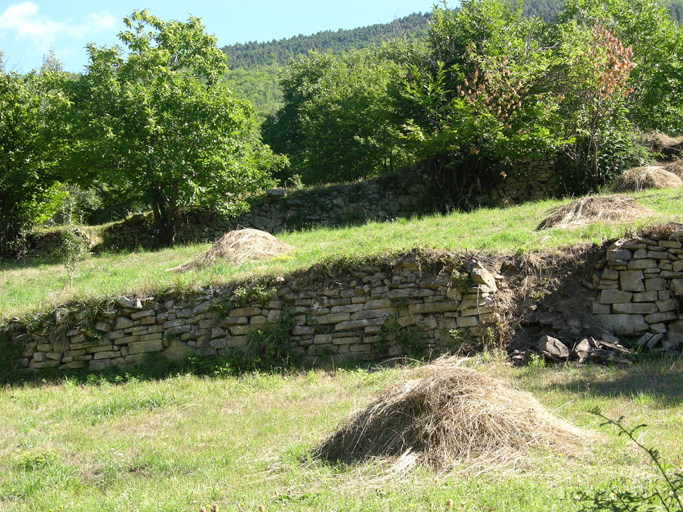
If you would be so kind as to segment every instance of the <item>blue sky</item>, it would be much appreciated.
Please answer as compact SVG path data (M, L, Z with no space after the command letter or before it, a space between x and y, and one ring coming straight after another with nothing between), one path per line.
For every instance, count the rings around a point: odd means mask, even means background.
M90 40L100 45L111 45L118 42L116 35L123 29L122 19L136 9L148 8L152 14L163 19L187 20L190 14L201 17L208 33L216 35L219 47L231 44L287 38L300 34L308 35L325 30L350 29L378 23L386 23L415 12L429 12L436 0L225 0L219 1L197 0L121 0L117 1L77 0L0 0L0 49L4 51L7 70L24 73L41 66L43 57L53 46L57 56L64 64L67 71L82 72L87 60L85 46Z

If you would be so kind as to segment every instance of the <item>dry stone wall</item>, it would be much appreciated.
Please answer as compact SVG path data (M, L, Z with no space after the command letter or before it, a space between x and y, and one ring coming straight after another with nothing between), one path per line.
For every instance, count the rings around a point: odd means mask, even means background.
M514 165L505 175L491 193L492 199L500 204L517 203L547 199L561 195L561 180L556 168L555 158L547 158L535 159L527 158Z
M598 272L594 278L598 294L592 305L592 312L615 334L637 338L634 344L638 347L676 349L683 340L683 319L681 315L683 296L683 245L680 240L681 232L666 236L653 235L626 240L619 240L607 249L606 260L598 265Z
M331 186L313 190L288 191L284 189L271 189L263 196L254 200L248 212L231 219L223 219L210 212L196 211L185 214L178 225L176 241L180 243L215 241L229 231L240 228L253 228L276 234L286 230L292 230L313 226L337 226L353 224L362 224L369 221L384 221L434 211L435 202L430 199L428 186L411 176L397 175L394 179L376 178L349 185ZM133 248L138 246L147 247L156 245L151 216L136 215L123 222L112 226L104 232L104 246L110 248Z
M480 265L472 264L470 275L452 271L453 265L445 262L437 270L421 271L419 262L407 258L388 267L371 265L349 271L344 277L309 281L306 275L284 279L253 303L239 307L235 305L234 291L208 289L188 300L121 298L102 307L82 309L74 313L60 308L47 318L37 318L31 326L15 320L11 327L12 338L23 345L22 366L36 370L47 368L101 370L111 366L122 367L139 363L146 354L159 352L171 358L192 354L221 355L235 349L244 349L253 333L277 325L286 317L294 354L308 361L321 357L330 357L337 361L352 360L370 360L415 351L440 350L449 347L453 340L450 332L458 329L472 337L481 336L486 326L498 320L494 305L497 286L495 277Z

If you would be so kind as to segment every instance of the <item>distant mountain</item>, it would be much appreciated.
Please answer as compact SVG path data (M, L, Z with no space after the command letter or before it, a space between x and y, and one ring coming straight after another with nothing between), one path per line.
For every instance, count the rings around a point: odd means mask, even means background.
M338 53L353 49L358 49L400 36L405 36L412 39L423 39L427 34L430 14L417 13L386 24L377 24L352 30L324 31L308 36L299 35L288 39L275 40L262 43L254 42L225 46L221 49L228 55L228 61L231 69L241 68L246 69L274 65L285 66L292 57L307 53L311 50Z

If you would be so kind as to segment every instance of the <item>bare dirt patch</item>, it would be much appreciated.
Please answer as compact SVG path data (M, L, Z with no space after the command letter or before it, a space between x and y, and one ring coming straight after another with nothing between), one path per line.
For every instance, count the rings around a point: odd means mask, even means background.
M608 196L590 196L579 199L562 206L549 210L548 215L538 226L538 230L553 228L574 228L598 221L609 222L617 222L638 219L652 214L651 210L637 203L635 199L623 195L617 194Z
M170 270L174 272L183 272L208 266L220 260L228 261L233 264L238 264L248 259L257 260L270 258L293 251L294 247L283 242L267 232L254 229L243 229L228 233L218 240L210 250L200 255L191 262Z

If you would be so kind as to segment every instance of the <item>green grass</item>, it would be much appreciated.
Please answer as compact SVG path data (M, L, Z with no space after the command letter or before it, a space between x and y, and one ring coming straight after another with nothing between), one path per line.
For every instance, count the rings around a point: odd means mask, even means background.
M46 309L73 299L103 298L108 296L135 293L142 295L154 295L170 290L179 291L259 275L283 275L327 259L371 256L419 247L441 250L462 250L491 252L508 251L556 250L561 247L583 243L600 243L607 239L623 236L625 230L657 222L680 221L680 213L683 209L683 194L675 189L666 191L651 191L634 195L639 202L655 211L655 216L624 224L597 223L574 230L553 229L539 232L535 228L550 208L563 204L569 200L551 200L507 208L482 209L469 213L456 212L417 219L399 219L386 223L371 222L363 226L336 229L326 228L279 234L280 238L296 247L295 253L265 262L248 262L234 266L223 263L204 270L180 275L166 271L185 262L209 248L209 244L178 247L157 251L89 256L76 270L73 289L65 289L66 273L64 267L52 259L0 264L0 315L6 318Z
M0 387L0 511L197 511L200 507L216 503L221 511L292 510L445 510L446 499L453 499L456 510L518 511L535 510L579 510L578 493L623 486L647 485L656 476L649 462L612 429L600 429L598 420L586 411L598 405L609 417L627 416L630 424L649 423L640 438L646 443L659 445L671 470L681 466L683 454L680 438L680 419L683 415L683 362L670 360L640 364L628 369L600 367L531 367L517 370L495 362L471 364L530 392L551 409L575 425L604 434L583 459L568 459L548 453L535 454L522 469L495 468L479 475L465 465L446 475L417 468L401 474L390 474L381 462L366 462L351 466L323 464L306 458L309 450L337 427L351 411L368 403L378 391L411 375L408 369L309 371L284 375L249 374L238 377L208 378L185 374L160 380L131 380L117 384L98 379L79 384L75 380Z

